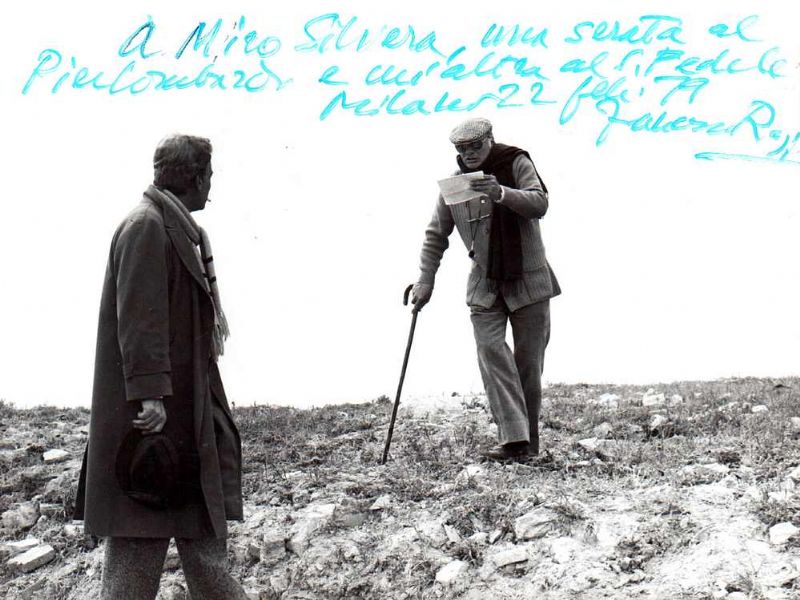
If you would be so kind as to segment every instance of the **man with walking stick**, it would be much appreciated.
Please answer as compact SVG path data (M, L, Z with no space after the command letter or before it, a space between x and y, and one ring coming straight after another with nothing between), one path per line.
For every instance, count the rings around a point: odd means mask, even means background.
M541 377L550 330L549 299L560 293L560 287L546 259L539 224L548 207L548 194L526 150L495 142L490 121L482 118L471 118L454 127L449 138L457 152L458 174L472 174L468 184L474 193L468 201L449 203L440 195L432 218L426 230L420 261L420 276L412 291L412 301L417 312L430 300L437 271L453 228L457 229L468 250L473 263L468 279L466 301L470 309L477 349L479 366L491 411L498 428L499 444L487 450L483 455L490 460L510 460L538 454L539 448L538 421L541 403ZM515 346L513 352L506 343L506 326L510 321Z

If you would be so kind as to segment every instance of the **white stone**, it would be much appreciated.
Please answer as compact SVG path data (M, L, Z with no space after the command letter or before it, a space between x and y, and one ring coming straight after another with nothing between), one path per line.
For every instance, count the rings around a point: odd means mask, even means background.
M759 502L763 501L765 497L764 492L759 486L751 485L745 490L743 496L748 499L754 502Z
M367 520L367 514L359 509L357 505L348 502L338 505L335 510L332 521L337 527L348 528L359 527Z
M786 543L793 535L797 534L800 530L791 523L789 521L772 526L769 530L769 534L770 542L775 545L781 545Z
M488 539L488 543L491 545L495 543L501 538L503 534L503 530L499 529L496 529L490 533Z
M668 418L661 414L657 414L652 416L649 426L650 431L654 433L660 430L669 422Z
M468 571L469 565L467 562L459 560L454 560L443 567L436 573L435 580L444 585L452 585Z
M738 408L740 403L736 401L732 401L719 407L718 410L722 412L729 412L737 408Z
M590 452L596 452L599 446L597 437L592 437L584 439L578 441L577 444L584 449Z
M508 549L497 552L490 556L491 562L498 568L508 565L528 561L528 555L526 549L521 547L513 547Z
M270 586L275 593L279 596L285 592L289 587L291 585L286 574L281 574L279 575L274 575L269 577L269 582Z
M260 562L268 566L273 565L281 560L286 554L285 540L282 534L264 534L257 555Z
M69 457L69 453L61 449L51 449L43 453L43 458L45 463L54 463L61 462L65 460Z
M593 434L596 438L603 439L608 438L613 432L613 427L609 422L604 422L596 426L593 430Z
M752 407L751 412L755 414L768 412L769 410L767 406L762 404L763 405L756 405Z
M765 588L762 593L764 600L796 600L795 594L790 595L789 596L790 592L780 589L770 588Z
M55 556L55 551L51 545L42 545L31 549L9 560L7 564L12 568L20 570L24 572L29 572L51 561Z
M800 417L792 417L789 423L791 428L795 431L800 431Z
M643 396L642 403L643 407L652 407L661 406L666 403L666 398L664 393L660 393L656 394L647 394Z
M676 393L671 396L669 400L669 405L672 406L676 406L680 405L684 403L684 399L681 395Z
M526 540L542 538L553 530L557 517L556 513L549 509L540 507L516 519L514 525L514 529L517 540Z
M301 513L300 517L291 530L291 538L287 544L287 548L297 555L301 555L307 548L314 533L325 525L329 524L333 517L336 508L336 504L317 504L306 507Z
M416 528L421 537L429 542L433 547L439 547L447 542L447 537L444 530L442 518L434 519L429 518L427 519L423 519L417 522Z
M617 394L609 393L605 393L600 396L596 403L598 405L611 410L615 410L618 409L621 398Z
M375 500L369 508L370 510L375 511L389 509L392 505L392 499L390 495L382 495Z
M444 524L444 531L447 538L450 542L456 544L460 542L462 538L455 528L447 524Z
M736 591L728 594L725 598L727 600L748 600L749 596L742 592Z
M357 544L351 541L346 541L340 548L342 556L347 560L352 561L360 561L362 558L361 552Z
M405 550L409 546L416 543L419 539L419 534L414 527L404 527L395 533L389 536L384 545L390 552L400 553Z
M702 471L708 472L722 476L726 475L730 472L730 468L726 465L718 463L706 463L708 464L695 465L696 468Z
M796 466L788 475L788 477L795 482L800 482L800 466Z
M794 495L791 491L785 490L781 490L774 492L769 492L767 496L768 500L778 504L788 504L794 499Z
M473 464L469 464L461 471L460 476L465 479L474 479L478 478L486 473L486 469L479 465Z
M486 532L475 532L467 538L471 542L478 545L487 545L489 540L489 534Z
M5 511L0 518L3 528L11 532L15 532L30 528L36 523L39 517L38 509L35 503L31 502L26 502L18 505L9 510Z
M27 538L22 540L16 541L4 542L0 543L0 554L11 557L16 556L29 550L39 545L39 540L35 538Z

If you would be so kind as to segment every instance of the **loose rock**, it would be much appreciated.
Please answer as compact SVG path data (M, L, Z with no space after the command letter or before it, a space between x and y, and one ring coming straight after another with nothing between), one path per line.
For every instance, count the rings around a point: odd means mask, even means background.
M51 561L55 556L55 551L51 545L42 545L31 549L9 560L7 564L12 568L25 572L30 572Z
M27 539L16 541L8 541L0 543L0 556L11 557L21 554L39 545L39 540L35 538L25 538Z
M661 433L669 422L668 418L661 414L657 414L652 417L650 422L649 427L651 434L655 435Z
M601 439L605 439L611 436L613 432L613 427L609 422L604 422L597 426L593 430L593 434L595 438Z
M3 529L10 533L15 534L31 527L36 523L39 517L39 513L37 505L32 502L25 502L3 513L1 518Z
M262 539L259 550L259 558L262 564L269 566L276 564L286 556L286 545L283 535L275 534L266 534Z
M384 510L390 508L392 505L392 500L390 495L382 495L375 500L372 504L369 509L373 511Z
M68 452L61 449L52 449L43 453L43 459L45 463L56 463L61 462L67 459L70 455Z
M443 567L436 573L435 580L444 585L452 585L461 578L469 570L469 563L459 560L454 560Z
M800 531L799 529L789 522L785 522L772 526L769 530L769 534L770 542L775 545L782 545L789 541L789 539Z
M526 549L521 547L513 547L508 549L498 552L490 556L490 561L498 568L512 564L524 562L528 560L528 555Z
M553 530L558 518L555 512L549 509L541 507L534 510L516 519L514 529L517 540L526 540L542 538Z
M618 409L621 397L616 394L610 393L606 393L601 395L598 399L596 403L601 406L608 409L613 410Z
M642 401L642 405L645 407L650 407L663 406L666 402L665 393L659 393L657 394L644 394Z

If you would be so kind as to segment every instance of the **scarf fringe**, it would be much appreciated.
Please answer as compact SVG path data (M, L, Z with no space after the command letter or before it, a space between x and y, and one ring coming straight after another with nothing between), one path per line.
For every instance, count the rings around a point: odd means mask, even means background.
M200 267L205 276L206 290L210 294L214 311L214 324L212 340L212 354L215 360L224 353L224 342L230 335L230 329L222 307L216 279L216 275L210 241L208 236L204 229L197 224L190 212L177 197L168 190L163 190L151 185L151 190L162 200L164 207L169 209L176 214L187 236L199 251L196 255Z

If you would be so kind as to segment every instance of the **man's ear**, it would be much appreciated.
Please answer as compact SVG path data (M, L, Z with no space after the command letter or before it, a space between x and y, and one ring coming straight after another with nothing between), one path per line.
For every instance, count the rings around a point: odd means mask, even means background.
M199 191L202 187L205 182L205 175L202 173L198 173L195 177L194 183L197 190Z

